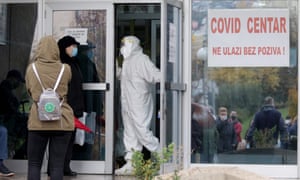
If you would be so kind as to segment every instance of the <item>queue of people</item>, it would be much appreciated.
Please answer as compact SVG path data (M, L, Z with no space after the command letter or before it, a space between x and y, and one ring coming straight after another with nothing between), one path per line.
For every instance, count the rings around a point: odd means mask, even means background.
M82 117L84 111L92 112L96 110L92 107L87 107L87 99L94 99L88 94L84 94L82 88L82 82L99 81L96 73L92 75L94 77L83 75L82 72L88 63L88 68L96 69L94 65L89 62L84 63L78 61L84 56L77 57L79 43L71 36L63 36L58 42L51 36L45 36L40 40L32 63L28 65L25 76L26 82L26 88L29 95L33 102L31 106L28 121L28 145L27 149L28 165L28 172L27 179L32 180L37 180L41 178L41 169L44 155L46 151L47 145L49 142L49 157L47 173L50 179L63 179L63 176L76 176L77 174L70 167L76 129L74 119ZM120 169L116 171L117 174L132 173L131 159L132 153L132 148L139 151L143 145L151 151L159 151L160 147L159 140L152 133L149 128L152 112L148 110L153 108L153 104L151 95L147 96L139 96L143 99L135 99L129 100L143 103L146 97L148 103L142 109L133 106L130 110L136 109L135 111L141 114L139 118L132 117L128 116L130 112L125 111L127 105L133 104L130 102L125 102L123 98L122 103L122 114L125 126L124 144L126 145L126 156L127 164ZM122 82L122 97L128 96L133 98L131 91L127 91L124 87L134 85L128 77L129 69L135 69L137 73L144 76L145 82L139 86L134 86L144 90L150 92L150 89L143 89L146 85L153 84L160 81L160 70L155 67L147 56L143 54L139 39L134 36L127 36L122 41L123 45L121 52L125 59L131 59L123 63L123 69L121 78ZM40 96L45 89L52 88L59 76L60 81L56 86L56 92L61 102L61 118L51 121L46 122L39 119L39 108L38 104ZM11 176L15 174L5 166L3 162L7 157L7 151L0 152L0 175L5 176ZM7 149L6 145L7 133L4 126L1 126L3 150ZM13 79L10 90L16 88L19 81L25 82L20 78L16 80ZM132 130L137 124L139 127L142 123L144 128L134 132ZM82 46L81 50L87 58L89 55ZM11 99L9 103L15 103L18 108L17 100ZM143 69L132 67L137 64ZM101 115L101 111L96 113Z
M203 112L204 106L196 103L192 103L191 140L191 158L192 162L200 162L213 163L217 161L217 158L211 158L207 162L207 155L205 155L203 150L208 147L203 143L209 139L211 145L210 148L210 152L214 152L214 157L220 153L229 153L250 148L259 148L258 143L255 138L255 132L272 130L271 138L267 138L269 142L262 142L268 144L272 143L271 147L297 150L297 116L292 119L288 124L285 124L282 115L275 107L274 99L268 95L264 100L263 104L259 111L255 113L254 117L247 131L244 139L242 136L242 132L243 126L240 119L239 119L237 111L232 110L228 117L228 109L223 106L218 108L218 113L213 123L209 123L214 125L210 127L215 133L211 136L204 137L204 130L207 130L207 123L210 118L207 116L207 112ZM198 152L200 156L200 161L196 159L196 155Z
M62 101L62 118L57 121L45 122L39 120L37 103L43 90L35 76L32 64L28 64L24 81L20 72L16 70L9 71L6 78L0 85L0 101L7 105L0 108L1 123L0 128L0 176L13 176L14 172L10 171L4 164L4 160L8 158L7 146L8 132L7 128L11 128L8 119L14 119L19 110L20 103L11 90L17 88L21 83L25 83L29 95L33 101L28 118L28 135L27 139L28 175L29 180L40 179L40 172L48 142L49 146L48 176L52 179L62 180L64 176L74 176L78 175L70 167L76 130L74 119L82 117L84 112L92 113L100 109L88 108L87 99L95 99L91 96L83 93L82 82L99 82L95 66L88 60L83 64L77 56L80 43L71 36L65 36L57 42L51 35L42 38L39 42L34 61L45 87L51 88L58 76L60 68L64 65L62 77L57 89L57 93ZM123 121L125 127L124 142L126 149L126 164L121 168L116 170L116 174L132 174L132 167L131 161L133 150L141 151L144 146L152 152L160 151L159 139L153 135L148 126L152 118L153 106L152 98L148 88L150 85L160 81L160 70L154 66L146 55L142 53L139 39L133 35L123 38L121 53L124 57L125 61L122 67L121 80L122 92L121 96ZM236 110L232 110L229 115L227 107L219 107L216 117L210 108L194 103L192 104L191 139L192 161L196 162L197 153L201 156L200 162L207 163L214 163L216 154L239 150L239 146L243 139L241 135L243 127ZM280 137L280 144L283 148L288 144L287 139L297 138L297 116L286 126L280 112L275 109L274 98L267 96L261 109L255 114L246 136L246 141L255 145L254 132L276 127L273 136L275 144ZM85 64L95 72L91 77L87 77L85 73L83 75ZM148 96L144 94L135 96L141 92L147 92ZM101 111L96 113L101 116Z
M25 149L28 160L28 173L27 177L29 180L40 179L40 173L43 160L48 142L49 146L48 176L52 179L63 179L63 176L75 176L78 174L71 170L70 166L76 129L74 121L74 117L79 118L83 115L83 111L86 111L83 91L82 88L83 77L81 73L82 67L79 66L77 55L79 43L72 36L64 36L57 43L53 36L46 36L40 40L34 56L33 63L29 64L26 70L25 81L21 74L18 70L12 70L8 72L6 79L1 82L0 87L0 98L1 102L0 115L1 119L0 132L0 176L12 176L15 174L5 166L4 162L8 157L8 143L9 135L15 128L17 116L19 113L20 103L13 90L17 88L21 83L25 83L28 95L32 99L32 103L28 119L27 127L22 127L29 130L26 133L26 145L29 145ZM39 110L37 104L43 89L53 88L54 84L63 65L60 80L55 91L59 97L61 102L61 118L55 121L47 122L39 120L38 112ZM38 72L39 77L36 77L34 70Z
M192 107L191 138L191 162L211 163L215 163L217 160L217 154L220 153L229 152L235 150L237 147L237 140L240 135L241 129L241 124L236 122L237 118L237 114L235 111L231 113L231 116L228 116L226 107L220 107L218 110L218 114L214 115L213 111L208 107L201 105L197 103L192 103ZM236 131L235 127L236 123L239 125L237 129Z

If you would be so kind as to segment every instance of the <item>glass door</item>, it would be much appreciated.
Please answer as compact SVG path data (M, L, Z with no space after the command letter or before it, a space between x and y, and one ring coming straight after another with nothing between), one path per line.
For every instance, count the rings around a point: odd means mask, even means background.
M120 47L118 44L121 38L126 35L134 35L140 38L144 53L148 55L154 63L162 71L162 79L160 85L156 87L152 90L155 101L155 110L151 125L151 130L160 140L161 146L164 147L173 142L178 147L182 147L181 138L182 134L180 129L181 125L181 96L186 87L182 83L182 53L181 51L182 47L181 43L182 35L182 14L181 10L182 4L176 1L167 1L163 0L156 4L118 4L116 7L116 49ZM173 171L176 167L176 163L180 156L178 153L174 153L174 160L172 163L168 163L165 167L170 167ZM117 123L118 132L122 132L122 121L120 117ZM116 157L116 164L121 164L121 158ZM147 150L143 151L144 157L148 158ZM119 56L119 51L114 55ZM120 147L117 143L116 147ZM119 136L117 139L121 139Z
M182 157L183 150L182 152L179 147L182 147L182 143L181 139L182 135L182 131L181 127L182 123L182 95L186 88L185 84L182 81L182 20L182 3L178 1L164 1L162 4L162 13L161 24L162 28L161 35L161 42L162 46L161 55L161 67L162 73L161 90L161 128L160 130L162 146L166 146L174 142L175 146L174 158L170 166L166 165L164 170L165 172L172 170L177 169L181 161L179 158Z
M160 68L160 42L161 44L160 37L161 36L160 29L161 7L159 3L129 3L125 4L123 3L121 4L115 4L115 50L116 48L115 56L118 61L118 65L122 64L123 59L120 53L120 45L121 39L125 36L129 35L133 35L140 39L140 44L143 49L143 52L150 57L150 60L154 63L156 67ZM124 127L121 112L120 96L121 92L120 86L120 82L118 78L116 78L115 93L115 105L116 109L115 128L116 133L115 142L115 168L121 167L124 163L125 147L123 141L123 137ZM153 97L154 105L154 110L151 122L150 129L154 135L158 138L160 138L159 123L159 119L158 114L160 103L160 96L158 88L153 85L150 90ZM145 159L150 158L150 152L144 147L142 151L144 154Z
M77 41L81 43L79 46L79 53L80 61L79 61L84 81L83 88L86 102L85 102L87 114L85 123L94 133L84 133L84 143L80 145L74 144L72 159L71 164L71 168L79 173L112 174L113 140L113 113L114 109L113 100L114 89L113 76L113 38L113 22L113 7L112 3L77 2L70 3L64 2L54 2L48 1L45 6L46 12L46 34L53 34L57 40L66 35L70 35L76 38Z

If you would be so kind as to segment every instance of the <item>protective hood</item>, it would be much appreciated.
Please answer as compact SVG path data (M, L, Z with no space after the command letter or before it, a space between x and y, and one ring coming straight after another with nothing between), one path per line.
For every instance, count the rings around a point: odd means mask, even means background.
M126 36L122 39L121 44L122 42L122 46L120 50L122 52L119 52L123 55L124 59L125 59L143 50L142 49L140 46L140 41L137 37L133 36Z
M35 61L48 62L55 62L60 60L59 57L59 50L56 41L53 37L54 36L46 36L42 38L41 39L38 45L35 57Z

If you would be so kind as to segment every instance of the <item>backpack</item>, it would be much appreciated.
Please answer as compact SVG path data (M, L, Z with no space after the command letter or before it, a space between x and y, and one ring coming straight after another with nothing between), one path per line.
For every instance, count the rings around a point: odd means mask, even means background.
M39 100L37 104L38 108L38 112L39 118L41 121L49 121L60 120L62 116L61 111L61 106L63 101L60 101L60 97L59 96L55 91L56 90L58 86L64 70L64 63L62 66L61 70L59 74L56 82L54 88L49 88L45 89L37 72L35 64L34 63L32 64L33 70L43 90L39 98Z

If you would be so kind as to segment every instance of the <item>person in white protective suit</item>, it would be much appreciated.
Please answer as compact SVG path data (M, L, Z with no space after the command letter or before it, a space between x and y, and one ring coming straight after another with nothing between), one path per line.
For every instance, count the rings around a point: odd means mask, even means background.
M143 146L152 152L157 152L160 148L160 144L158 138L155 137L149 128L153 114L154 106L151 90L151 84L155 84L156 82L160 82L161 75L160 71L151 61L148 56L143 53L143 50L140 46L140 40L134 36L127 36L122 39L122 45L120 51L124 58L120 74L121 86L121 99L122 115L124 127L124 135L123 140L126 152L125 156L126 164L121 168L115 171L116 175L132 174L132 169L133 171L131 160L133 151L142 151Z

